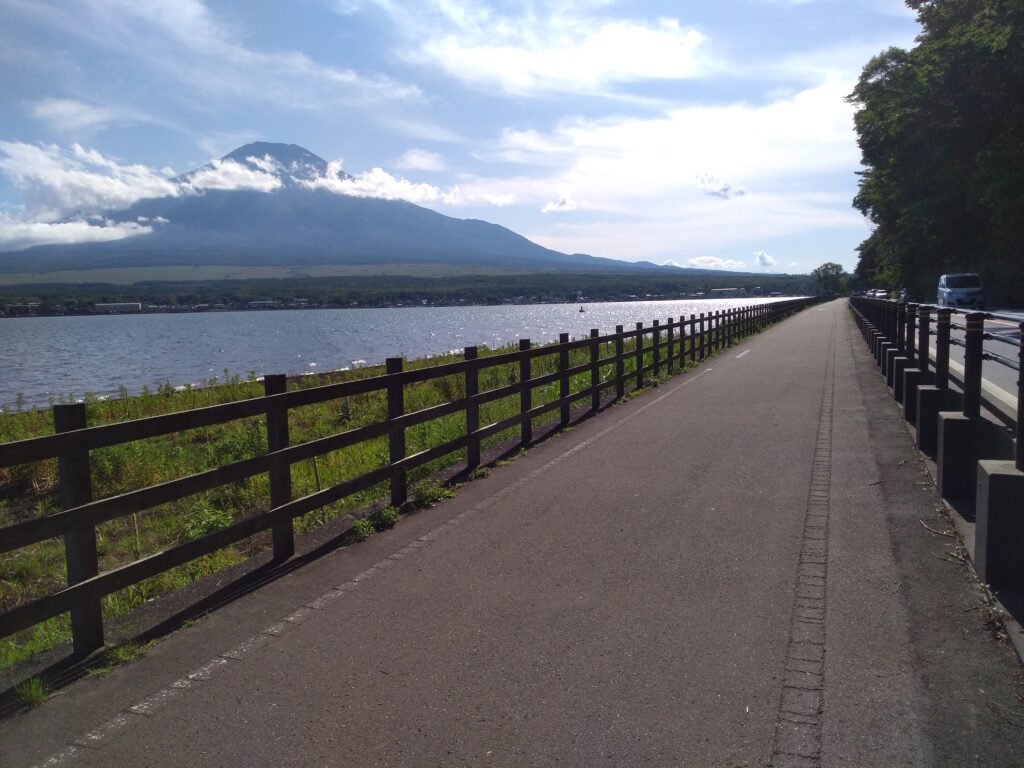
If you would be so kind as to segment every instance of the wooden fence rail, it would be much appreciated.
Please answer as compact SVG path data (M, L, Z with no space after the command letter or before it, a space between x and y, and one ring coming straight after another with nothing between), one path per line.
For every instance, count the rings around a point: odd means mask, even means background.
M560 428L569 425L572 405L587 400L590 412L597 412L608 389L621 400L631 379L634 389L643 387L648 377L683 369L782 318L816 302L812 299L793 299L655 323L603 336L594 328L587 338L573 340L561 333L558 344L536 347L524 338L516 351L479 358L477 347L466 347L463 361L404 371L402 358L388 358L384 375L287 392L284 375L265 376L263 397L89 428L84 404L54 405L55 434L0 445L0 468L56 458L61 511L0 528L0 554L58 537L64 537L67 587L0 613L0 638L70 611L74 652L84 656L104 644L101 598L268 529L272 531L272 557L285 560L294 553L293 519L387 481L392 505L399 507L407 503L409 471L465 448L467 469L479 466L482 440L518 426L523 447L533 442L533 420L557 410ZM267 450L266 454L103 499L92 499L90 451L101 448L259 416L266 418ZM270 483L270 509L257 515L110 570L99 572L96 542L96 525L266 473ZM289 444L289 412L294 408L372 392L386 392L387 420L295 445ZM383 436L388 437L388 464L299 498L292 498L291 465ZM465 413L465 435L411 455L406 455L406 429L459 412ZM450 376L463 376L465 396L414 412L405 412L405 387ZM480 426L480 407L488 402L519 395L519 412L510 418ZM480 371L507 364L518 374L514 383L480 392ZM559 395L554 401L534 406L534 389L558 382ZM557 371L533 377L533 360L556 355ZM588 373L590 386L571 395L570 378ZM586 350L586 361L570 367L570 352ZM635 360L633 371L626 372L628 358Z

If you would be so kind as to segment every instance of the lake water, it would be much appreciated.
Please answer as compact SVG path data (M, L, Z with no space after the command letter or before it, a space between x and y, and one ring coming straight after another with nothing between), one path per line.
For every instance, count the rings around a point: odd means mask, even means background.
M27 405L43 405L58 396L115 395L121 385L134 395L145 386L199 384L229 372L240 375L273 373L302 374L382 362L388 356L420 357L483 344L493 347L528 338L536 343L556 340L562 331L581 337L596 327L604 334L613 332L617 323L632 329L637 321L649 325L653 321L759 303L772 299L731 299L671 301L587 303L582 314L576 304L270 311L0 319L0 404L11 405L20 393Z

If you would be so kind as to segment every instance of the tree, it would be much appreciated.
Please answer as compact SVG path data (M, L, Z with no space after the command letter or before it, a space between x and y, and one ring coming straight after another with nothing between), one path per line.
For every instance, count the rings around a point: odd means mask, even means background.
M832 295L846 293L849 287L849 276L840 264L832 262L826 262L811 272L811 277L815 284L819 294L827 294Z
M869 60L849 100L858 106L855 121L864 167L854 204L875 226L870 236L860 246L856 275L865 283L906 284L916 295L932 295L939 273L974 270L983 274L995 302L1024 302L1024 185L1024 6L1019 0L907 0L907 5L916 11L923 30L911 51L892 48Z

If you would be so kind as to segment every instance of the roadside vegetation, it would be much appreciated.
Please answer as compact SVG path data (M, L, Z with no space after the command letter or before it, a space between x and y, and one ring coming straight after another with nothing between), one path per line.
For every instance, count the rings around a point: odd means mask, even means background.
M101 499L264 454L268 448L265 419L253 418L91 451L92 498ZM95 529L102 572L264 512L270 507L268 476L260 476L101 524ZM124 388L115 400L83 394L89 426L136 419L262 396L263 382L227 375L202 387L163 387L131 397ZM63 540L58 538L0 555L0 609L6 610L66 587ZM148 601L243 560L270 547L268 531L103 598L104 618L120 616ZM386 393L376 392L293 409L288 413L292 445L387 420ZM0 469L0 527L60 510L55 459ZM293 497L298 498L388 464L388 442L386 436L292 465ZM70 620L66 614L0 641L0 672L39 651L56 646L70 637ZM0 415L0 442L10 442L53 433L52 411L16 405ZM408 477L412 507L426 507L452 494L451 489L435 482L438 471L466 462L464 450L414 470ZM381 505L389 490L383 484L295 519L296 534L324 525L338 517ZM406 429L407 451L410 455L465 435L465 414L459 412ZM405 411L411 412L465 397L465 377L452 376L405 387ZM289 390L383 374L383 367L371 367L342 372L298 377L288 381ZM352 528L352 538L361 539L396 523L400 511L386 506ZM519 365L502 364L480 371L481 392L517 382ZM480 406L480 425L496 422L519 413L519 394ZM557 353L532 360L534 377L557 371ZM558 381L533 390L534 406L558 399ZM405 370L459 361L461 356L451 355L407 361ZM518 438L518 427L486 439L484 449ZM590 387L590 372L571 377L570 389L574 394ZM570 366L590 360L588 348L573 351ZM479 348L480 358L514 350ZM614 377L613 364L601 367L602 382ZM602 345L601 358L615 354L613 345ZM628 357L625 372L635 371L635 358ZM553 412L543 420L558 418ZM487 474L483 467L474 476Z

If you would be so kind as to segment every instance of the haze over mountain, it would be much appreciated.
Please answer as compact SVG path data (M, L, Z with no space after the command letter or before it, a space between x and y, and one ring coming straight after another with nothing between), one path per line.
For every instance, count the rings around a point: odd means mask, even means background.
M664 270L692 272L713 271L657 266L648 262L626 262L577 254L565 254L540 246L506 228L480 220L453 218L405 201L371 196L335 163L330 163L296 144L257 142L239 148L220 159L172 179L175 194L140 200L127 209L104 215L111 222L136 226L143 233L115 241L40 246L0 255L0 272L47 272L118 267L227 265L272 266L434 264L463 267L534 270L611 271Z

